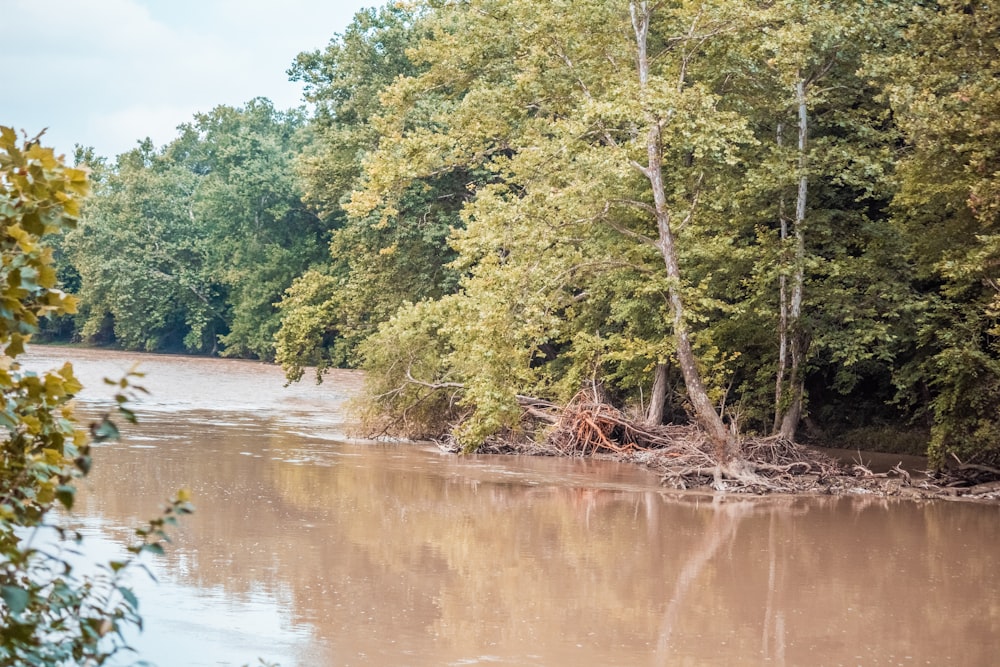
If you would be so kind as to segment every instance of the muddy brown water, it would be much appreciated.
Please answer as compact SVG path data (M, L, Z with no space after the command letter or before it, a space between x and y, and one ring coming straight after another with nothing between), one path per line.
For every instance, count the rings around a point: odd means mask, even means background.
M627 465L564 459L445 455L432 446L349 441L344 401L362 385L358 373L333 372L320 387L308 382L285 388L279 369L251 362L34 347L24 359L30 368L44 369L70 358L87 386L80 399L82 411L94 415L110 398L102 377L117 378L137 361L150 394L136 404L141 423L124 429L125 441L100 447L75 513L92 557L113 557L134 526L179 487L191 488L198 510L178 531L166 557L149 562L159 583L136 577L147 630L133 640L139 657L164 667L198 665L256 665L259 657L283 666L592 665L993 665L1000 660L1000 559L997 506L887 500L868 497L743 499L666 493L653 475Z

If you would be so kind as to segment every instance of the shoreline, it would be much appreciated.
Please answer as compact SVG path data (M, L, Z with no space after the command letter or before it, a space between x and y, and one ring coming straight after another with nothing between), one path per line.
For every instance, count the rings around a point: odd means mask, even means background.
M927 462L925 458L900 455L879 455L877 464L864 463L853 458L860 455L864 459L870 452L823 448L784 442L785 451L803 455L792 466L820 465L817 469L789 475L787 470L771 478L760 476L750 480L731 480L701 469L694 476L684 464L673 463L678 459L677 453L668 448L622 451L566 452L547 443L511 439L505 440L495 439L473 453L490 455L567 457L619 462L637 466L659 475L662 490L683 495L695 494L713 498L824 497L858 497L921 501L948 501L1000 506L1000 480L966 486L955 476L936 478L926 470L901 465L904 460L909 464ZM461 448L446 440L435 442L441 450L461 456ZM763 464L764 470L782 466ZM896 460L896 465L890 465L889 460ZM848 453L852 458L844 460Z

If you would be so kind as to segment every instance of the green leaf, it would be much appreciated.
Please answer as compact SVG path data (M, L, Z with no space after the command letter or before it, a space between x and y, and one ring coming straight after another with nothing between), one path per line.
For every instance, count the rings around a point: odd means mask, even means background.
M76 488L71 485L59 485L56 490L56 498L67 510L71 510L73 506L75 498Z
M139 605L139 601L131 589L120 585L117 589L118 591L129 606L134 610L138 610Z
M89 474L92 467L92 457L88 455L82 455L73 460L78 469L85 475Z
M0 587L0 596L7 605L13 615L20 615L27 607L30 599L28 591L16 586L8 585Z
M91 433L93 438L99 442L112 441L120 439L120 432L116 425L106 417L100 423L91 425Z
M152 543L143 546L141 550L151 553L162 556L165 552L162 546L158 543Z

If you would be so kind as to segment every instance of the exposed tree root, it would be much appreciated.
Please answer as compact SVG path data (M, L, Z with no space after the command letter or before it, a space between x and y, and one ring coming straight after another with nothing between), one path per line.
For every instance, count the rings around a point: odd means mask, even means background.
M620 459L634 461L659 472L665 485L680 489L710 487L720 490L760 493L798 491L804 482L813 485L815 481L843 473L837 461L778 437L745 439L741 444L740 457L730 461L718 461L714 447L702 430L693 425L674 425L652 426L632 420L612 406L590 400L582 394L564 408L560 419L547 434L546 442L561 454L580 456L599 454L611 454Z
M559 411L552 405L524 399L526 426L522 433L538 433L536 438L504 436L494 438L477 451L484 453L593 457L633 462L658 472L664 485L677 489L711 489L742 493L787 493L872 494L884 496L935 497L974 495L978 498L1000 499L1000 482L979 467L965 466L962 487L950 486L940 478L915 476L898 465L888 472L874 473L861 463L847 464L778 436L745 438L740 445L740 456L730 461L718 461L712 444L701 429L693 425L651 426L628 416L614 407L582 394ZM456 449L453 444L444 443L445 448Z

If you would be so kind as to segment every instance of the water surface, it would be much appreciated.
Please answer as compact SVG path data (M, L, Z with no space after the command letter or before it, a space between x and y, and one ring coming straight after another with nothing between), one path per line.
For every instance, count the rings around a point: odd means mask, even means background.
M259 363L34 347L26 363L41 370L69 357L87 384L81 406L92 414L105 401L104 375L117 378L137 360L151 394L137 405L141 424L125 428L125 441L100 447L76 512L95 554L108 555L178 487L191 488L199 511L184 523L167 555L152 565L160 583L137 582L148 629L135 641L142 657L163 666L256 664L258 656L287 666L338 665L994 665L1000 646L1000 552L997 548L998 507L942 502L887 501L868 497L743 499L680 495L661 490L655 476L627 465L566 459L445 455L432 446L350 441L344 401L361 387L357 373L335 372L319 387L309 382L284 389L280 370Z

